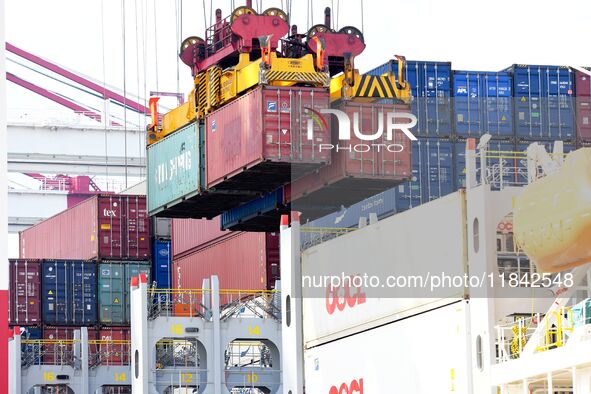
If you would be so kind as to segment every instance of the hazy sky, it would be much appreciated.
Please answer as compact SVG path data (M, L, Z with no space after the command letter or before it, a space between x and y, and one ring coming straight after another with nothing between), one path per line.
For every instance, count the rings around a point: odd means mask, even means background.
M363 71L385 62L395 54L405 55L409 59L453 61L454 69L499 70L513 63L591 65L591 51L586 43L591 3L587 0L494 0L408 0L388 1L364 0L364 32L368 49L356 60L357 67ZM121 0L6 0L6 35L9 42L108 84L123 88L123 29ZM160 90L188 92L191 88L189 70L182 62L179 67L180 79L177 85L177 53L179 40L190 35L204 36L203 0L167 0L125 0L126 72L126 90L143 98L148 90ZM361 0L312 0L314 24L323 22L323 8L339 4L338 26L352 25L362 28ZM9 84L8 107L60 108ZM293 0L292 19L303 32L309 27L308 0ZM220 7L227 16L232 3L240 5L246 1L213 1L214 8ZM9 63L7 68L33 80L38 77ZM262 9L282 5L285 1L263 0ZM211 0L206 1L206 15L209 20ZM180 19L182 6L182 32L177 31Z

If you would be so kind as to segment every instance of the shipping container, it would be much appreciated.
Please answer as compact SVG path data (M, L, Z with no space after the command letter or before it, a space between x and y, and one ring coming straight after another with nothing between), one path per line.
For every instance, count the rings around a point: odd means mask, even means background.
M42 289L43 323L49 325L67 325L88 326L97 324L97 290L96 263L91 261L71 260L43 260L42 265Z
M516 162L515 145L513 142L494 140L490 140L488 144L488 148L490 152L487 166L499 166L499 171L503 172L503 186L517 185L516 169L518 168L518 163ZM459 140L455 143L454 162L455 189L466 188L466 161L465 157L466 141ZM501 184L495 182L492 189L499 188ZM504 170L500 170L501 165L505 168ZM479 158L476 162L479 163ZM497 178L499 181L501 178Z
M467 302L463 301L389 324L305 351L304 355L306 392L315 393L400 393L427 394L451 392L465 394L475 393L471 386L472 356L470 343L469 308Z
M537 140L541 139L550 140L573 140L575 136L575 91L573 71L569 67L554 66L514 65L506 70L511 72L513 77L514 111L514 124L517 139Z
M392 113L408 113L408 105L372 104L347 102L335 107L347 114L351 122L351 138L347 140L339 140L340 131L337 123L333 122L332 136L333 144L331 164L292 182L289 194L292 209L302 212L303 217L314 218L339 210L343 206L349 206L371 196L389 189L411 178L411 139L397 128L389 141L386 133L372 141L361 140L355 133L355 119L359 119L359 127L366 134L374 133L378 124L386 124L385 117ZM395 118L397 123L408 123L401 118Z
M456 135L462 137L478 137L486 133L490 134L494 137L507 139L513 137L513 114L512 79L508 72L455 71L454 70L453 81L454 123Z
M433 289L409 283L395 282L393 287L388 278L426 278L435 273L443 272L451 277L464 275L466 264L465 250L467 240L463 237L465 224L465 193L457 192L408 211L403 212L305 250L302 253L303 316L304 340L307 347L315 346L372 328L449 302L463 298L467 289L461 286L441 286ZM358 276L376 277L378 281L365 282L318 283L323 278ZM459 234L452 239L441 234ZM342 297L348 298L346 303L341 301Z
M205 130L203 125L192 123L176 131L165 138L153 144L148 147L148 174L147 178L148 188L148 210L151 216L158 216L170 218L212 218L231 208L254 198L249 192L242 193L206 190Z
M75 360L73 342L75 338L75 331L80 330L80 327L71 327L45 326L43 329L43 364L70 365L74 365ZM89 341L96 341L99 339L97 328L87 328ZM92 366L96 356L95 349L91 346L89 349L89 365Z
M38 260L29 260L9 259L9 300L8 304L9 324L16 325L35 325L41 323L41 262Z
M74 207L64 211L20 233L20 257L24 258L89 260L111 258L136 259L149 259L150 248L149 225L146 208L145 196L99 195L88 199Z
M418 124L415 129L418 136L439 137L450 137L453 131L452 120L451 88L452 78L451 62L417 61L409 60L406 67L406 79L410 84L413 98L412 105L412 111L418 119ZM398 61L390 61L368 72L371 75L382 75L392 71L398 79Z
M331 143L330 128L322 122L313 122L313 113L329 107L329 93L326 89L318 88L262 86L247 93L210 114L206 118L206 166L207 188L218 190L244 190L260 192L270 192L290 181L293 176L298 176L330 162L330 151L320 150L319 145ZM308 127L312 128L313 138L308 139L309 134Z
M190 251L207 245L217 240L230 234L230 231L221 230L221 217L219 216L210 220L204 219L173 219L172 224L172 254L173 260Z
M155 240L153 241L152 260L152 276L157 288L171 289L172 285L171 272L172 260L171 241Z
M172 222L172 218L152 217L152 229L151 233L154 239L171 240Z
M151 267L149 262L129 261L104 261L98 265L98 286L99 290L98 294L99 320L101 324L112 325L122 325L129 324L131 319L130 312L130 297L129 295L131 278L141 273L146 275L149 284L151 280Z
M420 205L424 202L423 199L424 192L423 183L423 179L425 175L424 162L423 158L424 152L422 138L412 142L412 166L411 177L409 181L402 183L396 187L396 207L398 211L403 211Z
M579 71L575 71L576 109L577 139L581 142L591 142L591 76L588 75Z
M289 214L290 210L289 204L284 199L283 187L266 194L255 200L249 202L225 212L221 216L221 225L224 230L241 231L266 232L279 231L280 216L284 214Z
M94 361L93 365L129 365L130 346L131 334L130 327L101 327L98 332L98 342L91 346L91 350L94 346L93 352L97 355Z
M208 278L212 275L218 275L221 289L246 289L253 290L272 289L280 275L279 268L279 238L277 233L264 233L242 232L229 235L213 245L196 250L192 253L178 259L173 259L173 288L201 288L203 279Z

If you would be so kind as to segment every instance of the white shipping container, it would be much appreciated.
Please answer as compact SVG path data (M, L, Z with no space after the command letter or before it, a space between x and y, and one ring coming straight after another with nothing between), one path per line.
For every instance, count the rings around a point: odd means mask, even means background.
M417 394L452 393L461 394L472 393L471 382L470 348L468 323L469 305L465 300L451 305L391 323L326 344L305 351L305 382L306 392L315 393L340 394L408 393Z
M430 291L434 276L459 277L463 279L466 272L465 209L465 195L461 191L378 222L309 249L302 253L304 341L307 347L311 347L455 301L463 299L467 291L463 285L457 286L443 285ZM311 282L328 274L337 276L374 275L380 278L380 286L364 286L349 288L345 285L331 290L331 285L320 289ZM385 283L388 277L400 280L399 285L392 287ZM425 281L426 288L418 285L414 280Z

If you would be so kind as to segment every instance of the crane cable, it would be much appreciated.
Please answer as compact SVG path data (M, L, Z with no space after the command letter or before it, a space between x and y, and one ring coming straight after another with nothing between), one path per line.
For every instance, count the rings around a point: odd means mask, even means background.
M360 0L361 8L361 27L362 35L364 32L364 7L363 0Z
M107 117L108 106L107 102L104 98L106 94L106 73L105 50L105 42L104 19L104 0L101 0L101 34L102 56L102 62L103 84L103 103L104 137L105 161L105 173L107 180L109 176L108 153L108 140L107 125L109 121Z
M156 87L156 91L161 91L159 90L158 69L158 40L157 25L158 27L157 17L156 0L153 1L154 21L154 36L155 54L154 58L155 62L155 67Z
M336 29L338 29L340 25L339 23L340 9L340 0L337 0L336 20Z
M177 28L176 33L175 51L176 53L176 48L180 48L180 36L182 35L181 28L181 22L182 16L179 12L180 4L180 0L175 0L175 23ZM178 95L180 92L180 79L179 62L179 58L175 52L176 64L176 77L177 81L176 92Z
M126 73L126 34L125 21L126 17L125 8L125 0L121 0L122 18L122 29L123 51L123 102L124 112L123 116L124 120L124 156L125 178L125 188L129 187L128 186L128 177L127 138L127 113L126 96L127 92Z
M203 0L203 6L204 22L205 29L207 32L208 25L207 21L206 8L205 0Z

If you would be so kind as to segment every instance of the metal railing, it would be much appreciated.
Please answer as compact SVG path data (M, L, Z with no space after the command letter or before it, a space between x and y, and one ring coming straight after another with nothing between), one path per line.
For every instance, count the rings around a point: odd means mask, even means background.
M169 338L159 340L156 344L156 369L161 370L161 369L181 367L199 367L200 361L196 338L185 339Z
M546 351L564 346L567 342L575 327L582 325L591 323L591 316L587 316L586 307L582 308L582 312L578 313L573 313L573 307L564 307L559 310L554 312L554 322L550 324L543 314L533 314L529 317L520 317L515 322L498 325L495 327L496 331L496 346L497 350L496 359L497 363L505 362L510 360L519 358L526 345L540 324L545 324L544 329L545 333L536 344L535 351L540 352ZM584 300L584 306L588 306L589 300Z
M160 317L195 317L210 320L212 311L207 301L211 295L211 289L161 289L151 288L148 292L148 318L153 319ZM220 301L220 314L222 320L233 317L252 317L280 319L281 314L280 307L280 295L278 290L248 290L220 289L219 293Z
M347 234L358 229L357 227L349 228L325 227L311 227L304 225L300 228L301 236L301 249L304 250L335 238L345 234Z
M24 368L33 365L52 365L80 367L80 351L75 351L75 346L83 345L80 340L22 340L21 353L21 363ZM131 344L129 340L88 340L89 367L95 367L100 365L111 366L129 365L129 359Z
M260 341L234 341L228 345L228 347L224 352L225 369L234 368L273 368L273 361L270 348Z

